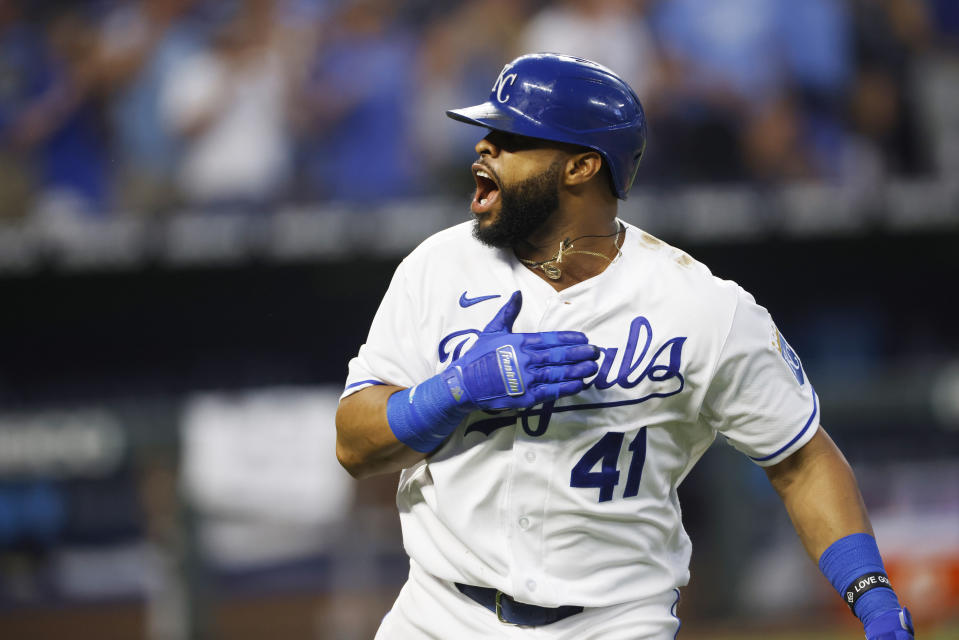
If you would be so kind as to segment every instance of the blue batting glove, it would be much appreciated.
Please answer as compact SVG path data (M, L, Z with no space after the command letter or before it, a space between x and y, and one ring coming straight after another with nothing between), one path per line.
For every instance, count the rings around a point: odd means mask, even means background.
M521 291L516 291L479 335L475 344L445 371L411 388L392 394L387 403L387 421L395 436L407 446L424 453L431 451L450 434L467 414L476 409L522 409L577 393L585 387L583 379L597 373L600 350L589 344L584 333L571 331L528 333L512 333L512 327L522 305Z
M441 376L446 383L456 404L468 409L520 409L580 392L584 387L583 378L597 373L598 365L594 362L599 356L599 350L588 343L587 337L581 332L571 331L528 333L512 333L512 326L522 306L521 292L516 291L479 336L473 347L453 363Z
M904 607L900 609L890 610L878 615L865 626L865 633L867 640L914 640L914 630L910 612Z

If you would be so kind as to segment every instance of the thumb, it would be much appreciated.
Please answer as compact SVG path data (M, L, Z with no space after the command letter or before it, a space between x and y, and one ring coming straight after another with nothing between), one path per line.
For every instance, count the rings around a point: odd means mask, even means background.
M518 289L512 295L506 304L501 308L493 319L484 329L484 333L507 332L512 332L513 323L517 317L522 305L522 297L521 293Z

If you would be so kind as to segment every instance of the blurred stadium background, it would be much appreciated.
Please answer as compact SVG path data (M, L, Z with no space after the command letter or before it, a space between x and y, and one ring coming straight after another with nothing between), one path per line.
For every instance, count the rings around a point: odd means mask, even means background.
M393 501L395 476L354 483L335 462L333 412L345 373L398 260L427 234L467 218L475 131L445 119L443 109L478 102L505 61L526 50L562 51L597 59L626 76L646 104L651 128L647 160L621 216L691 253L756 294L800 353L821 397L824 421L855 467L894 583L915 614L920 638L959 638L959 327L953 315L959 264L959 4L953 0L462 0L436 3L425 0L0 0L0 639L369 639L403 581L407 567ZM682 486L686 524L694 540L693 581L679 606L686 638L861 638L861 629L806 557L761 470L718 442Z

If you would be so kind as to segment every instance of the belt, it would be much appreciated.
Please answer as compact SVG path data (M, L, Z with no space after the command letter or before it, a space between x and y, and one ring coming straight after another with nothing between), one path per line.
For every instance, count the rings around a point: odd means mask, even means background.
M515 600L510 596L493 588L481 587L455 583L458 590L471 599L496 614L499 621L504 623L522 626L541 626L550 624L579 613L585 609L581 606L573 606L569 605L552 608L519 602Z

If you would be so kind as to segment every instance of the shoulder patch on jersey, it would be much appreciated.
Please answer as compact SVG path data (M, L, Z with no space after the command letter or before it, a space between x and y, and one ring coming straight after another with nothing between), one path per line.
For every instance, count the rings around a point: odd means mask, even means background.
M772 345L780 354L791 372L797 380L800 386L804 385L805 379L802 364L799 357L783 336L773 324L773 338Z

